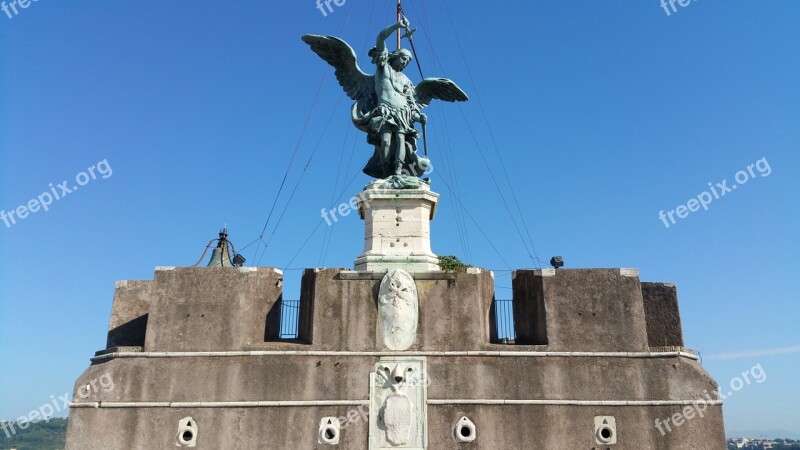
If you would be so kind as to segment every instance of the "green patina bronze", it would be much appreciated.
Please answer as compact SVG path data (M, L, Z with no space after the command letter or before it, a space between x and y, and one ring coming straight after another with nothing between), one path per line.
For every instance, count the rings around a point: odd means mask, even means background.
M368 52L376 68L375 75L368 75L359 68L354 50L344 40L331 36L306 35L301 38L320 57L334 67L337 80L354 103L351 110L351 118L356 127L367 134L367 142L374 146L374 152L362 171L368 175L380 179L387 179L389 185L397 189L417 188L420 184L420 178L429 164L429 159L418 154L417 141L421 134L414 127L415 123L427 124L427 116L421 111L435 99L451 102L468 100L468 96L451 80L443 78L426 78L415 86L403 71L412 60L412 52L403 48L389 52L384 41L399 29L407 29L411 33L409 22L405 18L380 32L376 41L376 46Z

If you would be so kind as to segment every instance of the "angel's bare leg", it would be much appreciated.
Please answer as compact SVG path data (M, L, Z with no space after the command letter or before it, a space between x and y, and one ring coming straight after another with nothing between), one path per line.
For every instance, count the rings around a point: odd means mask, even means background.
M389 160L391 148L392 134L393 133L388 132L381 134L381 146L380 157L382 166L385 166Z
M396 140L395 159L395 175L401 175L406 154L405 141L405 134L398 132L395 139Z

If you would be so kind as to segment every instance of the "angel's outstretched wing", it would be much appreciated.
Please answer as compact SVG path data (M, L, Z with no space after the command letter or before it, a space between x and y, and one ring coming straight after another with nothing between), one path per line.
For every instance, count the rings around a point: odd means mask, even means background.
M463 102L468 100L467 94L462 90L451 80L443 78L426 78L417 85L415 89L416 93L416 101L423 108L428 106L433 99L437 99L452 102L459 101Z
M305 35L301 38L319 56L335 68L335 74L338 81L350 98L357 101L375 93L374 77L365 73L359 68L354 50L344 41L338 38L331 36Z

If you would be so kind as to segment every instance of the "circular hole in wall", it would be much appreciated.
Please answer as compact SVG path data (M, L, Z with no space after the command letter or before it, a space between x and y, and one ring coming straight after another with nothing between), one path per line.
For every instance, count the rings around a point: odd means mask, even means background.
M460 430L461 437L468 438L471 436L471 430L470 428L466 426L462 426Z
M193 432L189 430L188 430L184 432L181 437L184 442L187 443L191 442L193 438Z

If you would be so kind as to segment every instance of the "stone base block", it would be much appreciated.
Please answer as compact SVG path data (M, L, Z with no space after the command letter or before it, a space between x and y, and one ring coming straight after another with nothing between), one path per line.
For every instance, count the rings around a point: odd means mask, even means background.
M360 271L383 271L393 268L402 268L409 271L439 270L438 257L431 251L430 238L430 222L434 217L439 195L431 191L425 183L418 189L392 189L378 188L373 182L359 196L359 214L365 222L365 239L364 252L355 260L355 270Z
M369 272L382 272L394 268L402 268L410 272L439 271L438 257L432 254L399 256L375 255L362 254L355 260L355 270Z

